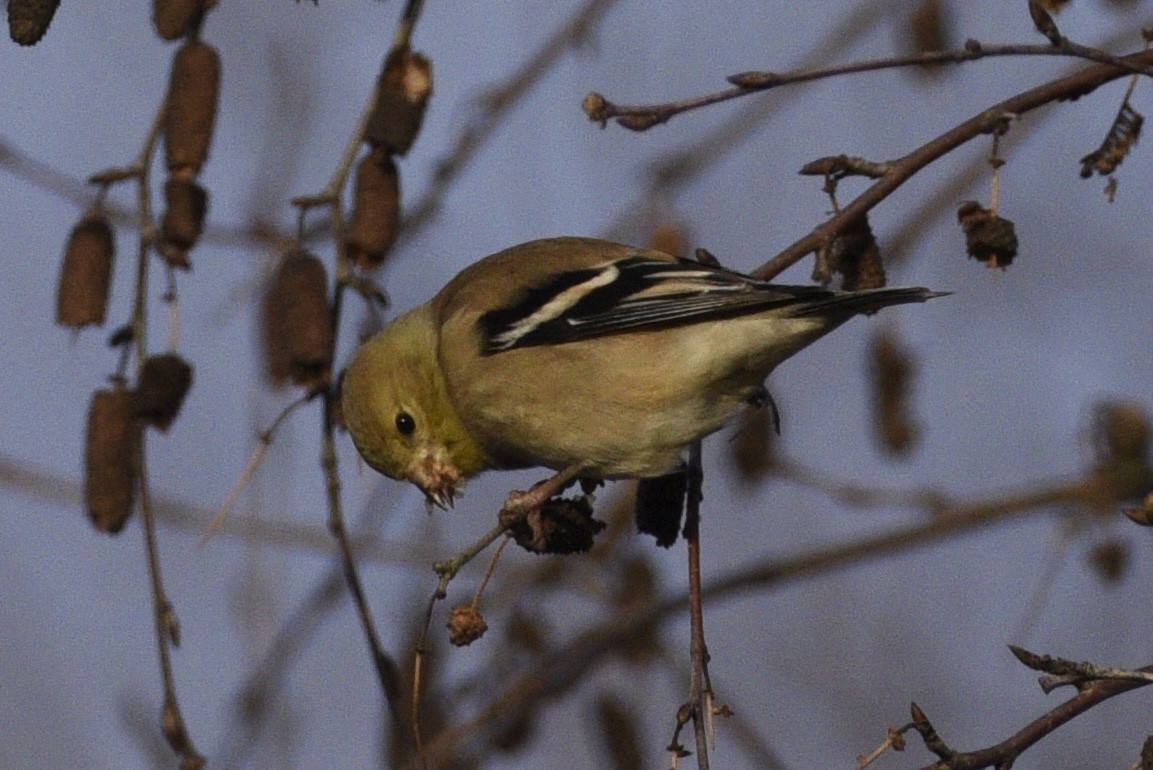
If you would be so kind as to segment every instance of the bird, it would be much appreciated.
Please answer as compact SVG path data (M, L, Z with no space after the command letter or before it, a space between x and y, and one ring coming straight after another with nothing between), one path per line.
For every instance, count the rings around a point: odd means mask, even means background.
M484 471L542 467L556 472L545 484L510 495L505 509L538 506L573 480L642 479L664 476L682 467L685 446L720 429L742 404L764 399L764 381L777 365L853 317L892 305L921 302L943 294L917 286L838 291L811 285L778 285L714 265L595 238L557 237L526 242L487 256L465 268L429 301L396 318L358 348L343 373L340 397L345 427L365 463L387 476L417 485L431 507L450 508L470 478Z

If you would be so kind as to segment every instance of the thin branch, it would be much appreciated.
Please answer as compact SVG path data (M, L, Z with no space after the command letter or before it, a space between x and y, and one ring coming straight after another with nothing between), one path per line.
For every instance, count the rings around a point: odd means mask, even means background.
M855 221L881 202L915 174L946 154L977 137L992 131L1008 117L1019 116L1054 102L1084 96L1106 83L1129 74L1131 65L1153 66L1153 52L1144 51L1124 58L1128 66L1098 65L1035 87L992 106L917 148L900 159L892 161L888 173L847 205L837 214L814 228L809 234L798 240L753 272L755 276L766 279L775 276L828 242L850 223Z
M161 720L163 732L171 749L182 757L181 770L195 770L204 766L205 760L195 747L181 713L170 657L170 646L179 646L180 635L178 618L164 588L157 543L155 517L152 507L145 458L143 435L137 460L141 510L149 576L153 603L154 622L163 693L163 702Z
M604 232L610 237L622 239L625 226L637 218L638 213L652 211L654 201L667 198L699 177L703 171L713 167L739 147L758 129L763 127L791 101L798 99L804 93L799 88L775 93L747 103L732 120L724 121L682 148L666 153L649 165L645 187L638 202L629 206ZM907 7L907 0L864 0L836 26L823 35L804 58L799 68L815 68L863 40L894 12Z
M706 724L711 722L712 693L708 673L709 654L705 638L701 582L700 505L703 498L702 491L703 474L701 466L701 443L699 439L690 446L687 477L686 511L683 532L687 546L688 558L690 610L690 651L691 665L689 706L693 721L697 763L699 770L708 770L710 764L708 753L709 745Z
M922 770L979 770L983 768L1009 768L1022 753L1066 723L1110 698L1153 683L1146 679L1100 679L1084 686L1079 693L1034 720L1000 743L983 749L965 752L950 751L936 763L925 766ZM1153 674L1153 665L1139 669L1142 673ZM916 728L924 737L924 725L916 724Z
M735 87L704 95L667 103L650 105L619 105L594 92L585 98L584 107L590 120L603 124L612 119L628 129L641 131L666 122L675 116L705 107L788 85L793 85L852 74L881 71L887 69L963 63L992 57L1059 56L1083 59L1122 68L1127 72L1153 76L1153 67L1110 54L1101 50L1065 41L1061 46L1030 44L985 45L970 39L962 49L951 51L934 51L868 60L830 67L803 69L782 73L759 71L739 73L727 78Z
M786 559L757 562L703 585L702 594L705 601L718 601L753 590L762 590L803 578L811 578L827 572L888 557L966 533L1047 511L1054 505L1080 501L1084 495L1082 486L1057 484L970 506L953 508L930 519L842 545L834 545ZM432 762L452 756L460 742L476 742L480 736L496 734L544 702L560 696L638 635L682 613L688 605L688 598L680 593L642 609L626 608L600 626L577 635L573 640L540 657L534 666L520 670L477 713L437 734L425 747Z
M336 413L336 391L332 386L322 392L321 465L326 483L329 529L338 544L344 573L394 726L400 726L401 714L400 670L395 661L383 650L357 568L356 558L345 525L341 495L341 482L335 445ZM326 205L329 211L330 233L335 249L335 272L331 316L331 339L335 342L339 337L345 293L353 274L348 256L342 195L376 107L379 90L375 85L370 91L355 127L326 186L318 195L293 200L300 213L299 231L303 231L304 214L311 206ZM394 47L407 47L423 8L423 0L408 0L396 29Z

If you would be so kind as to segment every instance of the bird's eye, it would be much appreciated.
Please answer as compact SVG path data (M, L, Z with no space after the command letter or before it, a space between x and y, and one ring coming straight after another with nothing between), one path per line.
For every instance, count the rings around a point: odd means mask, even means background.
M395 419L395 424L398 431L403 435L407 436L412 434L415 430L416 426L414 418L406 412L399 412Z

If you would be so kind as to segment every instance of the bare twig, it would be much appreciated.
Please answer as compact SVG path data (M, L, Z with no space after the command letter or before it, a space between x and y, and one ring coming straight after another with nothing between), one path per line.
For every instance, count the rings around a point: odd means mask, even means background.
M170 646L179 646L180 635L178 618L164 588L157 543L155 517L152 508L144 452L144 441L142 436L138 459L139 467L140 503L152 597L157 646L163 690L162 728L169 745L182 759L181 770L195 770L204 766L205 760L196 749L181 714L170 657Z
M934 741L930 748L941 758L938 762L924 767L923 770L979 770L983 768L1009 768L1023 752L1071 720L1110 698L1153 683L1150 679L1121 678L1117 679L1099 679L1087 684L1074 696L1034 720L1003 741L987 748L965 752L959 752L946 748L927 719L915 720L915 728L927 742ZM1144 674L1153 674L1153 665L1138 670Z
M686 509L683 531L688 553L690 624L690 651L691 663L690 692L688 706L694 725L697 765L700 770L709 770L708 750L709 746L706 724L711 722L712 692L708 674L709 655L704 630L701 579L700 524L700 504L703 498L702 491L701 443L698 439L690 446L688 463Z
M860 61L838 66L796 70L784 73L757 71L734 74L727 79L735 87L704 95L667 103L650 105L619 105L594 92L585 98L584 108L590 120L603 124L612 119L625 128L642 131L661 124L683 113L787 85L793 85L852 74L898 68L921 67L929 65L956 64L994 57L1059 56L1078 58L1110 65L1138 74L1153 75L1153 69L1146 63L1133 62L1126 57L1118 57L1098 49L1066 42L1060 46L1023 44L986 45L970 39L960 50L922 52L900 56Z
M952 508L924 521L898 528L890 532L780 560L757 562L702 585L702 599L714 602L753 590L762 590L796 580L887 557L962 534L1049 510L1053 505L1080 501L1084 494L1082 486L1056 484L970 506ZM431 764L453 755L458 743L497 733L546 700L556 698L587 676L590 671L639 634L685 611L689 598L680 593L640 610L632 607L540 657L534 666L521 670L506 680L503 690L494 694L477 713L434 736L425 746Z
M217 513L212 517L201 538L199 545L204 546L225 523L248 484L254 476L275 436L277 429L295 409L312 399L317 393L307 393L288 404L272 422L270 426L259 434L257 444L240 476Z
M1096 65L1069 76L1059 78L1016 95L984 110L891 163L889 173L844 207L839 213L827 220L753 272L756 277L771 278L827 243L849 224L865 214L922 169L968 141L993 130L1007 117L1022 115L1050 103L1087 94L1103 84L1127 75L1133 66L1147 67L1153 64L1153 52L1146 51L1125 57L1126 67L1109 64Z

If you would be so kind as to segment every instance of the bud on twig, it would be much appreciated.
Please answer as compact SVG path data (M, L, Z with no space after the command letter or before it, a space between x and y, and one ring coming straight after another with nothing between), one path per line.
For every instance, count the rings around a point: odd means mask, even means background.
M969 256L983 262L988 266L1004 268L1011 264L1017 253L1018 242L1013 221L999 216L992 211L983 207L975 201L965 201L958 209L957 216L966 240L966 246Z

